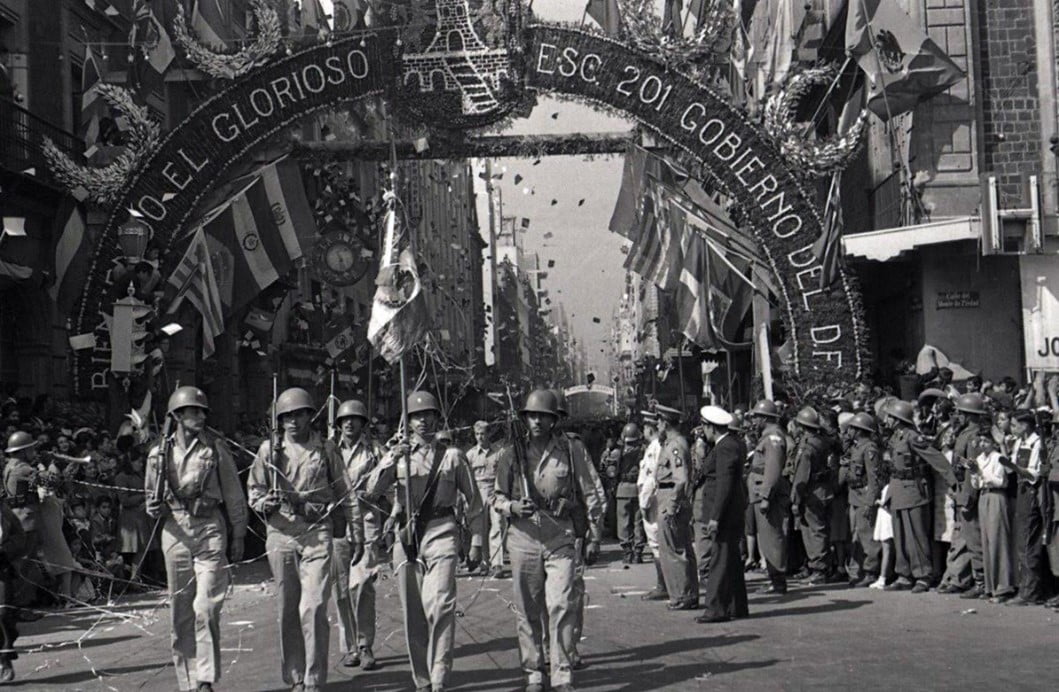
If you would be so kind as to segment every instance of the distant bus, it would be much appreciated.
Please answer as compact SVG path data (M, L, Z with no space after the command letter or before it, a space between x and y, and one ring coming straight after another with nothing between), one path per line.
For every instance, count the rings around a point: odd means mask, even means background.
M617 401L615 388L595 385L589 386L583 385L565 389L564 392L570 417L578 419L604 419L611 418L617 413Z

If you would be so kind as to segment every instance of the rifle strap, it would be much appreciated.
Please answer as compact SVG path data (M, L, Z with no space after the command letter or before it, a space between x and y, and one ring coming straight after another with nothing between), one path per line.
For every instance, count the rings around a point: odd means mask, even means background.
M433 517L434 511L434 504L440 473L441 462L448 448L435 446L431 467L428 476L426 490L415 512L408 512L408 522L414 521L414 531L415 543L413 547L417 556L424 531L426 526ZM411 482L411 478L407 478L406 482Z

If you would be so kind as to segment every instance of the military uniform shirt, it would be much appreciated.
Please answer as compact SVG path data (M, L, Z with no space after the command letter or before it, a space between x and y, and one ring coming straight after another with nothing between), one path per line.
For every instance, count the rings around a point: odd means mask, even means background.
M378 465L383 455L381 447L363 433L357 440L351 443L342 438L337 441L336 446L343 463L351 492L355 495L364 491L367 486L371 473ZM369 543L377 539L381 531L381 527L374 511L363 503L358 501L359 513L364 529L363 539Z

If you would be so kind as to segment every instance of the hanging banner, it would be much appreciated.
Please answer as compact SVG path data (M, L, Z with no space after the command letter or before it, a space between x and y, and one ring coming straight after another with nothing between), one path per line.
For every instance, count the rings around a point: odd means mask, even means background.
M1020 276L1022 292L1022 315L1026 368L1033 370L1059 371L1059 264L1054 256L1040 255L1020 256Z

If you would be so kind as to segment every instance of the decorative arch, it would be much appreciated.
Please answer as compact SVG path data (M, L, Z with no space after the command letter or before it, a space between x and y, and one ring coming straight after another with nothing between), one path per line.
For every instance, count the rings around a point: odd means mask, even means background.
M843 272L839 284L831 290L819 289L821 268L810 250L824 227L811 188L784 160L774 140L714 90L618 41L573 28L539 24L525 27L517 61L525 89L567 97L624 113L678 149L738 203L745 226L750 227L775 276L784 306L784 322L793 338L795 371L817 383L862 378L868 367L866 334L860 317L860 296L854 279ZM400 45L391 33L330 41L268 63L209 99L164 137L156 151L141 163L110 212L93 256L92 269L72 325L75 334L106 330L101 325L107 295L107 270L120 255L116 232L132 210L151 226L155 244L163 250L162 264L170 270L179 258L173 247L205 196L258 146L308 114L346 102L391 92L402 84ZM80 395L92 392L97 364L107 361L102 353L78 351L73 378Z

